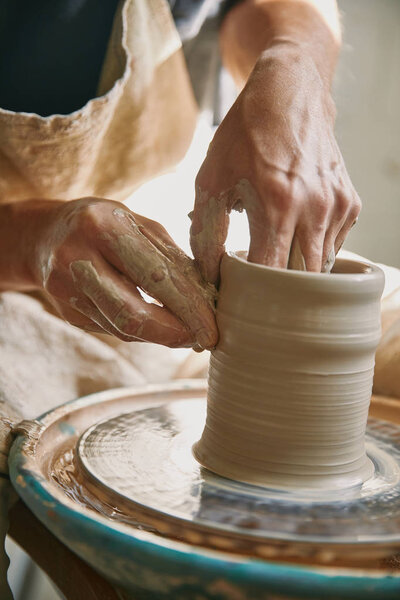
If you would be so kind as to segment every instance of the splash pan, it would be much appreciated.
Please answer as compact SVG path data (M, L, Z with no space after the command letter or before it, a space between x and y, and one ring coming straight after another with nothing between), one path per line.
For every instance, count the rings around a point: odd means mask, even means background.
M398 598L400 593L400 410L397 401L373 398L368 426L367 451L375 466L375 475L359 487L330 493L277 491L235 482L210 473L196 462L191 452L192 445L200 436L205 419L206 391L204 381L132 389L112 390L84 398L58 408L37 421L25 423L11 450L10 469L13 483L21 497L41 521L64 543L106 577L127 590L143 593L145 598L206 599L335 598Z

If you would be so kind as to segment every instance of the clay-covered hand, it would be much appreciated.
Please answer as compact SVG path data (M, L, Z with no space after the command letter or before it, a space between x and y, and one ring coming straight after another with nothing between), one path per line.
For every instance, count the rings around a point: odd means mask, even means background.
M75 201L55 203L49 212L34 257L37 280L61 315L70 323L86 330L110 333L125 341L149 341L172 347L199 345L203 348L211 348L217 343L217 332L213 309L213 287L203 281L193 262L174 242L160 224L133 213L120 203L96 198L86 198ZM140 293L139 288L158 301L160 304L146 302Z
M192 219L191 240L192 250L204 277L213 284L218 280L220 259L223 253L229 222L229 214L232 209L244 209L247 214L251 238L248 256L250 261L281 268L292 266L291 251L301 250L307 271L323 271L329 257L338 251L359 213L361 205L345 167L343 159L334 136L334 123L335 111L327 84L323 81L311 57L288 44L275 45L261 56L241 93L217 131L196 180L196 201Z

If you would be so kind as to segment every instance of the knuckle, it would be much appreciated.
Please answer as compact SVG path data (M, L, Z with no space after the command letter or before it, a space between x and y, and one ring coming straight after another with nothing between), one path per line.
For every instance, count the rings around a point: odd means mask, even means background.
M283 202L287 200L292 200L293 196L291 187L290 183L286 179L274 177L267 182L267 191L275 201L279 202Z
M58 248L48 257L47 261L43 262L41 269L43 285L44 289L54 296L63 296L62 292L65 288L65 281L66 277L62 275L66 272L67 265L69 265L69 255L64 249Z
M336 194L335 203L335 210L336 214L340 217L343 217L348 211L351 201L349 197L345 193L341 192L340 192Z
M127 308L127 304L123 304L119 309L113 318L112 321L113 326L122 334L129 337L135 337L139 336L140 331L140 323L134 316L131 311Z
M302 200L300 196L290 193L281 196L279 204L281 211L285 214L289 214L293 212L296 212L301 209L302 204Z
M275 178L270 180L267 186L267 191L270 198L275 209L281 213L288 214L300 208L302 201L300 194L294 191L294 187L291 182Z
M360 208L357 204L357 206L352 206L349 212L348 213L347 220L350 224L351 225L356 221L360 213Z
M311 231L310 236L312 236L313 244L320 246L322 245L322 241L325 235L326 229L326 224L323 222L319 221L314 223Z
M355 217L356 218L360 214L362 206L362 203L360 198L356 192L354 192L352 203L352 210Z
M327 217L332 208L333 204L333 199L331 195L327 194L318 194L314 196L312 203L312 208L314 219L316 223L315 227L319 227L322 229L324 228L324 224Z
M54 249L52 254L51 261L51 271L65 267L69 268L70 263L73 260L74 252L71 247L68 243L62 243Z
M100 226L103 219L103 212L101 209L100 205L93 203L88 204L82 209L78 223L78 227L82 229L92 228L96 228Z
M167 231L163 225L156 221L150 219L146 219L146 221L144 224L145 229L146 229L154 233L157 237L162 238L169 237L169 235Z
M349 219L350 218L356 219L359 214L361 210L361 201L358 195L352 186L351 186L346 189L342 188L336 195L335 206L336 210L341 216L348 215Z
M75 221L77 230L80 232L84 231L86 235L92 231L96 232L99 229L104 229L104 225L110 220L111 213L117 209L121 209L127 212L130 212L127 208L119 203L114 201L95 198L85 198L77 212Z

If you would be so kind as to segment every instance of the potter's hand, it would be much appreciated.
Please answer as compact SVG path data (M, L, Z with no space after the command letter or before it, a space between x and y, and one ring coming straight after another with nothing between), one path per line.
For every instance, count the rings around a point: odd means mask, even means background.
M308 271L322 271L333 250L337 252L345 239L360 210L360 201L351 183L334 136L334 106L329 92L324 84L312 58L290 44L278 44L262 54L239 97L216 132L196 181L196 199L191 232L191 245L202 274L209 281L215 283L218 279L220 259L223 253L231 209L244 209L247 214L251 239L248 257L250 261L281 268L287 268L292 247L301 250Z
M173 347L197 344L204 348L214 346L218 337L214 319L212 286L203 282L191 259L180 250L160 224L133 213L120 203L93 198L86 198L72 202L54 203L48 212L47 223L42 230L36 253L37 278L51 301L65 319L74 325L87 330L110 333L125 341L149 341ZM146 303L138 289L142 289L162 304Z

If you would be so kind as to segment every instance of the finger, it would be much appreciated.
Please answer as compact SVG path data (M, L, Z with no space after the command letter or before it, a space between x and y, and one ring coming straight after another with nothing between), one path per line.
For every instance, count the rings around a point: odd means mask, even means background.
M52 303L56 308L63 319L71 325L87 332L93 333L110 334L124 341L140 341L131 336L126 336L114 328L89 299L82 295L70 297L69 304L61 300L52 298Z
M61 300L54 303L63 319L71 325L90 333L105 334L110 334L124 341L132 342L133 341L140 341L131 336L124 335L109 324L107 320L98 310L89 299L82 297L72 297L70 300L71 306Z
M227 205L227 198L223 194L218 198L213 197L210 193L196 185L196 196L190 233L190 244L197 264L204 279L214 284L218 283L219 275L220 263L225 250L225 245L229 224L229 217Z
M134 341L132 337L128 338L112 327L108 321L101 314L92 302L77 290L71 277L70 270L59 265L57 270L51 273L46 285L46 290L48 299L56 308L60 314L68 323L85 331L95 333L105 333L113 335L125 341Z
M331 272L336 260L336 255L335 251L334 246L332 246L331 250L326 258L327 259L323 259L321 272L325 273L329 273Z
M187 278L192 280L195 285L199 286L199 293L208 293L211 302L215 303L216 289L212 284L206 283L195 263L173 240L163 226L159 223L143 217L139 215L135 215L135 219L143 235L165 256L180 267Z
M95 322L88 316L80 311L75 306L76 297L71 297L71 305L69 305L65 302L52 298L51 303L55 308L59 314L65 321L71 325L87 332L98 333L105 333L102 327Z
M191 334L179 320L165 308L146 302L132 284L124 279L109 265L104 261L94 266L91 261L76 261L71 264L71 273L77 288L87 296L112 327L125 336L133 337L142 341L157 343L172 347L183 346L191 346L193 341Z
M293 236L293 231L276 231L272 227L268 227L261 231L259 225L249 224L250 236L251 238L248 255L248 261L276 268L287 268Z
M336 246L336 241L339 234L343 226L345 219L342 219L339 223L337 222L331 225L327 231L325 237L322 258L322 272L330 272L335 262L337 252L341 248Z
M338 235L346 221L352 202L347 193L344 192L343 186L342 186L334 192L334 201L332 205L332 209L329 215L327 230L325 236L322 260L322 270L329 273L333 265L336 257L335 242Z
M330 272L334 262L336 254L335 245L335 241L339 232L341 227L333 227L333 226L328 229L326 233L323 247L322 258L322 272Z
M325 235L325 228L314 229L303 227L305 228L298 228L295 235L297 239L303 257L306 270L313 272L321 272L322 268L322 259Z
M348 212L344 223L342 227L336 237L334 247L335 245L335 252L337 253L343 245L349 233L358 220L359 215L361 210L361 202L359 196L354 192L353 200L351 208Z
M332 224L327 231L325 237L322 256L322 272L330 273L331 269L332 269L335 262L336 256L337 251L335 245L338 233L343 225L343 221L338 224Z
M303 254L297 237L293 237L288 264L289 270L295 270L304 271L306 270L306 266Z
M183 322L193 333L198 343L204 348L213 348L216 344L218 336L213 306L213 302L202 286L197 285L178 264L168 258L158 249L150 241L140 230L137 223L129 216L126 233L121 234L110 240L104 240L102 248L103 254L106 260L127 276L133 283L158 300Z
M272 218L267 216L259 211L254 212L247 208L250 236L250 242L248 256L249 261L268 266L278 268L286 268L288 264L289 256L295 228L294 215L288 215L283 222L280 217Z
M92 328L87 330L96 333L108 334L126 342L140 342L141 340L130 335L126 335L114 327L92 302L90 299L84 296L79 296L81 297L70 299L75 301L73 303L74 308L82 314L82 316L86 316L90 318L91 326Z
M335 240L334 245L336 255L342 247L345 241L353 226L356 224L357 220L350 216L346 221L341 229L338 233Z
M332 214L333 198L326 192L313 198L308 210L302 213L296 228L295 236L304 260L304 265L306 270L312 272L321 272L323 267L323 261L324 243L329 222L330 215Z

